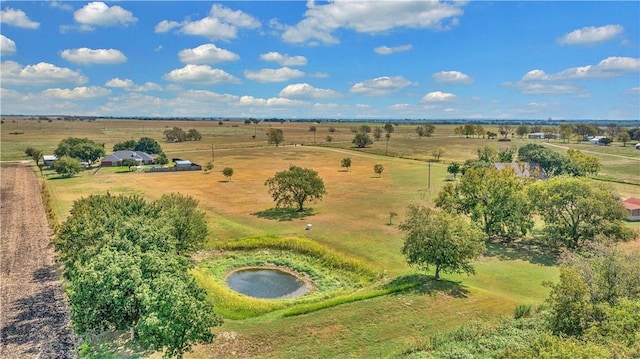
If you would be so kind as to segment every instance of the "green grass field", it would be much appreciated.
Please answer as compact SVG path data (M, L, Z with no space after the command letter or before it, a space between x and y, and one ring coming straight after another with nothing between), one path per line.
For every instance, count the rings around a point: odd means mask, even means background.
M558 275L554 257L521 245L489 244L489 250L476 264L476 276L445 275L439 284L420 275L407 265L399 250L403 242L397 224L403 222L408 204L431 205L438 192L447 182L446 166L451 162L475 158L476 149L488 145L500 148L523 145L524 140L514 139L510 142L482 139L467 139L453 135L453 126L438 125L433 138L418 138L414 131L415 125L400 125L392 135L387 152L384 139L365 149L352 149L352 123L319 123L314 137L307 123L260 123L256 126L240 122L194 121L150 121L100 120L92 122L42 121L4 118L0 160L25 160L24 148L31 146L51 154L60 140L69 136L86 137L104 143L108 153L116 142L148 136L159 141L169 158L182 158L203 165L210 161L215 165L212 172L141 173L109 168L88 171L70 179L59 179L55 173L44 171L58 218L65 219L74 200L92 193L139 194L155 200L163 194L177 192L194 197L206 213L210 231L207 247L211 254L228 241L261 236L307 238L329 251L360 261L376 271L377 279L353 291L377 290L384 284L399 278L410 278L420 284L405 291L341 304L290 318L283 314L291 305L254 304L266 308L240 319L227 319L222 326L213 330L220 335L214 344L199 346L188 357L262 357L285 358L312 357L386 357L418 344L431 334L452 329L471 320L493 321L502 316L510 316L517 304L539 305L549 293L541 282L556 279ZM326 199L306 205L313 211L307 217L281 221L258 215L274 206L263 182L276 172L287 169L291 164L316 170L325 183L327 191ZM622 196L640 196L640 151L619 144L603 147L557 141L548 144L559 151L566 151L564 147L577 148L597 155L603 163L602 173ZM203 135L201 142L167 143L162 140L163 129L173 126L198 129ZM267 145L265 133L269 127L284 129L285 146ZM204 286L218 286L204 266L198 266L193 273ZM439 146L445 149L440 163L425 163ZM229 182L220 172L225 167L232 167L235 173ZM349 172L339 166L344 156L353 159ZM385 168L380 178L372 171L375 164L382 164ZM398 213L389 226L390 212ZM313 230L305 231L306 223L313 223Z

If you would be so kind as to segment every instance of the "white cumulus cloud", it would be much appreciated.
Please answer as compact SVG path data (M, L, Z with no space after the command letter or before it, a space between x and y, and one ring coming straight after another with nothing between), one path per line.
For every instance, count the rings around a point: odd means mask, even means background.
M469 84L474 82L474 79L470 76L459 71L440 71L432 75L432 78L436 81L440 83L465 84Z
M175 21L165 20L163 20L157 24L154 29L155 34L156 33L164 33L169 31L181 25L179 22Z
M440 102L449 101L455 99L456 97L455 95L451 93L447 93L439 91L436 91L428 93L420 100L423 102Z
M292 69L288 67L285 67L277 69L263 69L255 71L245 70L244 74L246 78L252 80L265 83L272 82L284 82L292 79L301 77L305 76L305 73L301 71L296 69Z
M0 23L13 26L30 29L37 29L41 23L34 21L30 20L24 11L7 7L6 9L0 11Z
M241 83L239 79L221 69L213 68L207 65L198 65L188 64L182 68L173 70L163 76L164 80L175 82L181 82L203 84Z
M205 17L199 20L178 22L169 20L164 20L157 24L155 28L156 33L167 32L174 29L186 34L203 36L213 40L229 40L237 37L237 33L239 28L255 29L261 26L260 21L256 18L239 10L232 10L220 4L214 4L211 8L209 14Z
M80 85L85 83L89 80L81 73L68 68L58 67L49 63L43 62L33 65L23 66L16 62L12 61L4 61L0 67L0 76L4 84L31 86L36 85L44 85L60 83L68 83Z
M340 41L333 36L334 31L344 28L363 33L381 33L397 28L425 28L441 30L457 25L458 19L463 13L462 8L465 2L447 2L415 0L411 1L346 1L338 0L317 6L314 1L308 1L304 19L294 26L276 24L271 25L276 29L283 30L282 38L285 42L300 43L319 41L326 44L334 44Z
M539 69L531 70L524 75L521 80L525 82L532 81L570 80L592 79L616 77L640 72L640 58L622 57L609 57L594 65L589 65L569 68L555 74L548 74Z
M103 97L108 96L111 92L111 90L96 86L82 87L78 87L71 89L66 89L56 88L44 90L42 93L45 97L59 99L71 100L84 99L90 99Z
M342 95L338 92L333 90L327 89L320 89L313 86L307 83L298 83L296 84L291 84L282 89L279 94L280 97L289 98L332 98L339 97Z
M16 51L16 45L14 41L1 34L0 35L0 55L5 56L11 55L15 53Z
M349 92L362 94L366 96L380 96L399 91L406 87L415 84L401 76L394 76L392 77L386 76L376 78L360 82L354 84Z
M276 106L276 107L291 106L300 106L306 104L306 102L295 100L283 98L272 98L266 99L245 95L240 98L239 103L240 105L251 106L267 106L271 107Z
M561 44L572 45L586 45L598 43L613 39L624 31L623 25L608 25L599 27L590 26L575 30L558 39Z
M194 48L181 50L178 54L181 62L191 64L195 64L216 63L228 61L236 61L240 59L239 55L225 49L219 48L214 44L205 44Z
M105 86L110 87L117 88L121 88L127 91L138 92L154 91L158 91L163 90L161 86L155 83L151 82L147 82L141 85L136 85L131 79L127 79L113 78L105 83Z
M405 45L402 45L393 47L381 46L374 49L374 52L381 55L388 55L400 52L408 51L414 48L413 47L413 46L409 44Z
M119 6L115 5L110 7L103 2L91 2L80 9L74 12L74 19L82 25L82 29L87 30L92 30L94 26L127 26L130 24L137 22L138 19L129 11Z
M118 50L112 49L99 49L79 48L77 49L66 49L61 52L61 57L70 62L82 64L114 64L126 62L127 60L126 56Z
M303 56L290 56L287 54L281 54L278 52L268 52L260 55L260 59L266 61L275 62L282 66L302 66L307 64L307 59Z

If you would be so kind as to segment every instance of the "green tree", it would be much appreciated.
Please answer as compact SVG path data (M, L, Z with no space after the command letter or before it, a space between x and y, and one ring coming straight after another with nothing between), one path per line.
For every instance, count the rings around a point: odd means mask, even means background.
M187 133L181 128L175 126L171 129L166 129L163 134L168 142L183 142L187 140Z
M268 139L268 143L273 144L275 144L277 148L279 146L278 145L284 141L283 129L278 129L270 128L267 134Z
M160 165L164 165L168 164L169 161L165 153L163 152L161 152L156 158L154 161L156 164Z
M171 226L170 234L176 239L176 243L175 247L178 254L190 253L199 249L204 245L208 233L208 229L205 217L205 213L197 208L199 202L190 196L186 196L179 194L173 193L163 195L154 203L156 207L160 209L160 216L164 217L167 225Z
M510 134L512 130L512 126L508 124L503 124L499 125L499 132L505 139Z
M447 172L453 175L454 177L454 181L456 180L457 174L461 172L461 167L460 163L456 162L452 162L447 168Z
M419 137L431 137L432 135L435 131L435 126L430 124L423 124L425 125L421 125L417 126L415 130Z
M105 154L104 146L101 144L87 138L82 138L68 137L60 142L54 153L59 158L66 156L74 158L87 163L90 165L98 159L104 156Z
M571 124L562 124L561 126L560 124L559 134L561 139L563 139L566 143L570 139L574 132L574 126Z
M477 152L478 161L488 163L493 163L498 162L499 158L499 154L497 149L496 148L492 146L487 145L482 148L478 149L477 148L476 154Z
M377 141L378 141L381 139L383 131L383 128L381 127L375 127L373 130L374 139Z
M408 209L406 221L398 226L403 233L403 245L401 250L410 265L414 265L427 271L431 265L435 267L435 279L439 281L441 272L474 274L475 272L471 262L479 257L485 250L484 240L482 232L467 222L458 215L440 211L436 211L420 206L411 205Z
M274 177L269 178L265 183L269 192L276 203L276 207L296 205L299 212L304 210L303 205L308 200L322 199L326 192L324 183L316 171L295 166L291 166L289 170L277 172Z
M348 157L341 159L341 167L347 168L346 169L348 173L350 166L351 168L352 163L351 159Z
M590 136L594 136L598 134L597 128L594 127L594 126L583 123L579 123L574 125L575 129L575 133L582 138Z
M538 144L528 144L518 149L518 157L520 161L536 164L544 177L549 177L564 174L580 174L576 172L577 168L571 165L569 159L551 149Z
M188 130L186 135L186 139L190 141L200 141L202 138L202 136L198 130L194 128Z
M375 164L373 169L376 174L380 177L384 170L384 166L381 164Z
M53 163L52 167L55 172L62 176L66 177L70 177L83 171L83 167L77 159L66 156L63 156Z
M595 305L615 306L623 299L640 300L640 252L628 252L609 242L604 242L593 245L589 245L588 250L582 253L578 252L565 252L562 258L562 263L578 271L588 287L590 301Z
M134 253L120 252L114 252L107 247L100 251L89 261L75 271L68 288L69 300L71 304L71 312L76 328L81 332L92 330L100 332L107 330L124 330L132 328L137 322L145 306L145 298L149 293L148 285L144 282L140 264L140 257Z
M550 314L549 323L554 334L562 334L572 336L580 336L588 326L589 321L591 320L592 308L588 295L588 287L580 275L574 268L568 267L560 267L560 283L551 286L551 292L547 302L550 308Z
M222 324L222 320L211 310L211 305L206 299L206 293L196 285L192 278L182 278L169 275L162 275L152 281L153 288L149 293L149 304L147 310L136 326L136 330L140 341L146 348L165 349L163 357L168 358L174 357L182 359L184 354L192 349L193 345L198 343L207 344L212 342L214 338L210 328Z
M233 177L234 172L233 168L229 167L225 167L222 171L223 175L227 178L230 183L231 180L232 175Z
M595 183L583 178L557 177L544 181L536 182L529 187L528 193L535 209L545 221L544 231L550 240L557 244L571 249L575 249L588 242L594 241L600 236L616 240L622 241L631 239L634 235L632 231L624 225L622 221L626 216L626 212L619 199L613 192L611 188L601 183Z
M43 151L41 150L30 147L29 147L25 150L25 154L35 161L36 165L39 166L39 162L43 159Z
M621 131L619 135L618 136L618 141L619 141L623 143L623 147L626 147L626 143L630 141L631 141L631 137L627 131Z
M395 129L392 123L391 122L387 122L386 124L385 122L384 128L385 132L389 134L393 133Z
M138 165L138 163L135 159L131 158L126 158L122 160L121 165L121 166L125 166L128 167L128 170L131 171L131 168Z
M568 149L567 152L569 159L575 166L579 168L582 173L593 175L597 174L601 169L601 164L599 160L596 156L587 155L579 150L575 149Z
M204 169L205 173L210 173L211 171L214 167L213 163L210 161L205 165Z
M521 138L522 138L529 133L530 130L528 126L526 125L519 125L516 130L516 134Z
M135 342L147 348L165 349L165 357L179 357L195 343L207 343L213 339L210 327L220 324L220 319L215 315L202 290L197 287L187 271L193 264L184 254L201 247L206 230L203 214L195 208L196 202L192 199L175 194L163 196L159 201L149 203L136 196L113 196L107 195L91 195L74 202L70 215L62 225L54 244L64 265L64 273L69 283L68 290L73 321L80 332L129 329Z
M352 139L352 143L356 145L357 148L363 148L373 143L373 141L369 135L367 133L363 132L359 132L357 133L356 133L353 140Z
M127 140L125 141L116 143L113 148L113 151L117 151L126 150L134 151L138 143L134 140Z
M529 200L522 181L517 177L512 169L497 170L493 167L488 168L468 168L456 185L448 183L438 195L435 201L436 206L445 210L469 215L474 223L480 224L487 235L504 237L523 236L533 227L533 223Z
M158 155L163 153L162 149L160 145L157 141L152 138L148 137L141 137L136 144L134 150L144 152L150 154L158 154Z

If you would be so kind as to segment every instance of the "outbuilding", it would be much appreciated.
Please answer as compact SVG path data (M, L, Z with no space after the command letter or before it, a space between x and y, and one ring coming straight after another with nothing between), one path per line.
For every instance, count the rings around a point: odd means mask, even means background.
M628 213L627 220L632 221L640 221L640 198L630 197L623 201L623 204Z
M44 166L49 167L51 167L52 166L54 162L58 160L58 157L54 155L45 155L44 154L43 159Z

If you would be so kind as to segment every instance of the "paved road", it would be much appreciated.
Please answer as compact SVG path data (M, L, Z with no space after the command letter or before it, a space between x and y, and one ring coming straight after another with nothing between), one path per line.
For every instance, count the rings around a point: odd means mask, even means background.
M28 164L16 163L3 163L0 169L1 190L0 205L0 330L1 335L0 358L73 358L75 354L73 333L71 329L68 309L58 277L58 268L53 259L54 252L50 242L52 233L48 226L40 193L40 186L32 169Z

